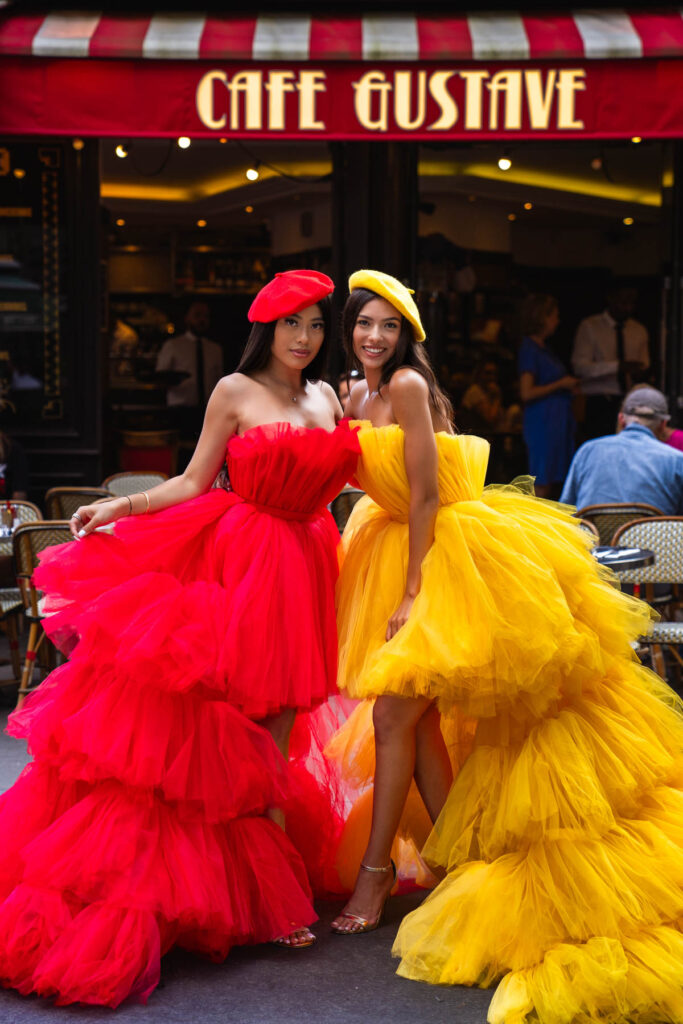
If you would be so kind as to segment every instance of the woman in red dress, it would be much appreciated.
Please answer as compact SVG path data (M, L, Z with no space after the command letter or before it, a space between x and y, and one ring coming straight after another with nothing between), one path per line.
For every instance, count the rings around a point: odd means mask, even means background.
M44 557L35 579L49 600L48 633L70 656L10 719L10 734L27 738L34 760L0 801L0 979L5 986L55 997L58 1004L81 1002L115 1006L128 997L144 1002L158 982L160 958L173 944L222 960L233 945L274 940L291 947L309 946L315 938L307 927L315 918L306 869L282 826L282 808L290 794L286 757L296 711L311 709L336 691L336 634L333 599L338 535L326 506L351 474L359 451L355 434L336 423L343 413L331 388L320 381L329 327L330 278L311 270L279 274L256 296L248 317L254 324L237 372L221 380L210 398L195 455L184 473L146 492L78 509L71 526L80 542L53 548ZM210 487L225 462L231 490ZM93 531L117 520L114 537Z

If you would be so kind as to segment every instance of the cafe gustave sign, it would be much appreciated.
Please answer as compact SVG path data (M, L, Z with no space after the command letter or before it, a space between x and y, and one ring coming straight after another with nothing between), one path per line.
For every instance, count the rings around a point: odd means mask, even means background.
M0 64L0 133L135 137L177 136L255 138L401 139L536 138L683 137L683 63L680 59L559 62L479 63L372 62L211 63L204 61L100 59L74 60L6 57Z

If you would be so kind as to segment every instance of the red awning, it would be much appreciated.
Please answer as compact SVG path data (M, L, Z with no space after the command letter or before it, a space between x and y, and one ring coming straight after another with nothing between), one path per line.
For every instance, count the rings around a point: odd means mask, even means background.
M683 15L678 11L587 11L562 14L483 13L449 17L375 14L362 17L323 17L303 15L233 15L222 17L187 14L160 14L144 17L90 13L56 13L28 16L7 13L0 17L0 54L60 58L123 58L228 61L461 61L585 60L682 57L683 53Z

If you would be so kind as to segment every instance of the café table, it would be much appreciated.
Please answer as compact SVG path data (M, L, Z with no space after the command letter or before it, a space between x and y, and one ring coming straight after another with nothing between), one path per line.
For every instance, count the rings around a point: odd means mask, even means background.
M652 550L635 547L598 545L593 550L593 555L600 564L608 567L617 572L631 571L655 564L655 554Z

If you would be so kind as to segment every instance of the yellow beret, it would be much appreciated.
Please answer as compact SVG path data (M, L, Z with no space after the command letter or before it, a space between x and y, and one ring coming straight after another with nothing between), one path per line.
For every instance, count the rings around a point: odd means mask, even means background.
M349 292L359 288L367 289L376 293L388 301L413 325L416 342L423 342L426 337L418 309L412 297L414 293L398 280L390 275L379 271L365 269L354 272L349 279Z

